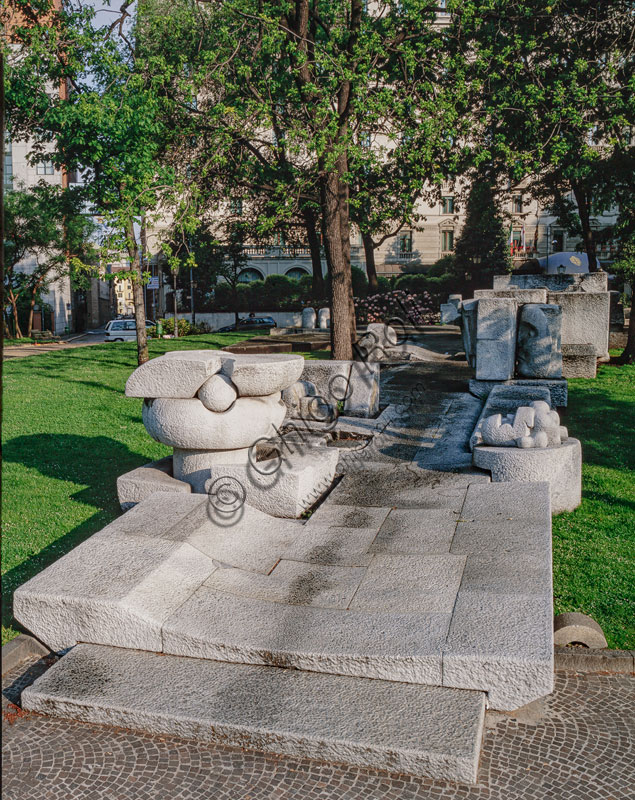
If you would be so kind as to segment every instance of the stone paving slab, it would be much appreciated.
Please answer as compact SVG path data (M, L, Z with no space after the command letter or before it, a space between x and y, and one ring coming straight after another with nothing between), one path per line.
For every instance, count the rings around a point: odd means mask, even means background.
M460 515L458 511L447 508L426 509L425 514L419 509L392 509L380 529L370 548L370 552L379 553L408 554L430 554L449 553Z
M300 757L308 757L423 776L468 782L476 779L485 707L483 693L302 672L274 667L256 667L86 645L79 645L22 693L22 703L26 710L204 741L244 747Z

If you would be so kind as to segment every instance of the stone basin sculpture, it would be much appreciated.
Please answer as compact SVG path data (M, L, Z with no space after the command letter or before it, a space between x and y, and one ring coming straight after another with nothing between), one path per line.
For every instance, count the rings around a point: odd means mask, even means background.
M304 357L291 354L245 355L213 350L170 351L142 365L133 372L126 384L126 396L144 398L142 418L147 431L153 439L173 448L172 478L188 484L194 492L208 492L218 481L232 480L247 503L278 516L298 516L317 499L334 477L337 455L329 451L308 459L308 455L300 453L287 457L284 466L280 458L275 469L259 468L256 447L260 442L276 440L287 410L280 394L299 380L304 367ZM313 482L323 487L317 494Z

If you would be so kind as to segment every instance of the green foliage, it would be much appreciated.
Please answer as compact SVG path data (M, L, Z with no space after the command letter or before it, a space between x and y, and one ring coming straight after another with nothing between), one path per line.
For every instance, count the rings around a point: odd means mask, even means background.
M472 182L467 200L465 222L455 246L455 253L452 271L459 276L469 276L465 282L471 289L490 288L492 275L503 273L511 269L511 262L508 237L498 205L494 188L494 182L488 171L482 171Z
M383 294L391 291L392 287L391 281L388 277L380 276L378 278L378 285L379 293Z
M368 291L368 279L365 271L356 266L352 266L351 269L352 277L353 293L355 297L363 297L367 295Z

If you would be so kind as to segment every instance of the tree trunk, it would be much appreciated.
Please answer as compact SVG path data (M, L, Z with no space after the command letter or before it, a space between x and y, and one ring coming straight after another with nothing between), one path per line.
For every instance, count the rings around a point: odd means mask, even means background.
M133 298L135 314L138 362L139 366L148 361L149 357L145 321L146 317L144 300L142 267L139 248L135 238L133 220L129 219L126 226L127 248L131 264L130 275L132 280Z
M352 286L350 265L343 247L342 233L343 225L340 212L341 196L339 171L331 171L322 178L321 193L322 211L324 219L325 241L331 268L331 327L332 359L353 360L354 315L351 319L352 297Z
M619 364L635 364L635 280L632 283L632 288L630 314L628 330L627 344L622 353L615 362Z
M179 337L178 326L178 321L177 298L177 273L175 270L173 273L173 290L174 312L174 337L177 338Z
M596 245L592 227L590 223L590 198L584 188L577 184L573 184L573 190L577 205L583 236L583 241L589 264L589 271L592 272L598 271L598 264L596 254Z
M377 293L379 289L378 281L375 262L375 249L373 240L371 235L367 233L362 233L362 238L364 249L367 274L371 293Z
M15 338L19 339L24 338L20 327L19 322L17 303L17 299L12 289L10 289L8 296L9 301L12 307L12 311L14 320L15 334Z
M315 212L311 209L306 209L302 212L304 220L307 238L311 255L312 269L312 292L315 298L319 299L323 299L325 294L320 241L317 231L317 221Z

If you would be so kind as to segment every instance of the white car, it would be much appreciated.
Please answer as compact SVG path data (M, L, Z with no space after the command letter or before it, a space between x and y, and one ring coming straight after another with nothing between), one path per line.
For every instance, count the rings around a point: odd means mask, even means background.
M105 342L125 341L136 340L136 321L133 319L121 319L119 320L112 320L108 322L105 328ZM146 328L154 326L156 324L149 320L145 320Z

